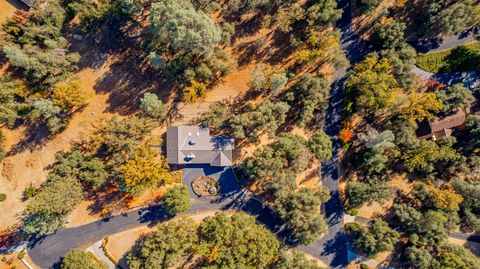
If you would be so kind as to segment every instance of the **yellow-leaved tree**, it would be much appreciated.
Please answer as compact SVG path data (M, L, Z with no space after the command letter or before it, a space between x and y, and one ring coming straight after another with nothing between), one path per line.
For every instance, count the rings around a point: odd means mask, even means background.
M87 89L83 87L80 80L67 80L69 81L60 82L54 85L51 98L54 104L60 107L64 110L69 111L76 110L80 108L85 105L88 98L93 95L93 91Z
M156 150L145 145L141 145L136 149L133 157L120 166L120 170L122 175L122 180L120 186L121 189L135 196L141 194L146 188L156 186L160 184L170 184L173 180L171 175L168 170L168 164L165 158Z

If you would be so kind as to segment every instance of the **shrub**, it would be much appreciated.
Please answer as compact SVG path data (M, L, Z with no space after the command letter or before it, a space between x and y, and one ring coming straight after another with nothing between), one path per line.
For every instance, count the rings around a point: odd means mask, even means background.
M5 201L7 197L6 194L2 193L0 193L0 202L1 202Z
M190 196L187 187L182 185L183 186L176 186L167 190L167 191L162 198L166 207L170 214L174 215L186 211L190 206Z
M205 97L207 91L206 84L200 82L196 82L195 80L191 82L191 86L185 88L184 90L183 97L183 101L186 102L191 102L191 103L195 102L200 98Z
M28 199L27 200L33 197L37 192L37 188L36 188L33 186L29 186L24 190L23 195L24 199Z
M345 212L350 215L352 216L356 216L358 213L358 209L356 208L349 208L351 209L347 209Z
M364 263L361 263L360 265L360 269L370 269L368 265Z
M21 259L20 260L24 258L26 254L24 251L20 251L17 256L19 258L17 259Z
M165 117L166 113L166 109L164 105L161 100L159 100L157 96L155 94L151 93L145 93L143 97L143 98L140 99L140 107L145 115L149 117L161 120Z

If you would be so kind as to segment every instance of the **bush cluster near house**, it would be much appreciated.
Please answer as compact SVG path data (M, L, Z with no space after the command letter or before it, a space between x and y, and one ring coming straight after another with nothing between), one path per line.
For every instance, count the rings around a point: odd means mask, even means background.
M159 225L158 230L145 236L139 244L137 249L131 252L127 258L129 268L169 268L175 265L180 265L188 263L190 258L196 255L196 267L220 268L248 267L254 265L258 268L303 268L320 269L314 262L307 260L304 256L296 252L290 253L280 250L280 242L264 227L255 223L255 218L241 213L236 213L231 216L224 213L218 213L214 216L205 218L199 225L189 218L183 218Z

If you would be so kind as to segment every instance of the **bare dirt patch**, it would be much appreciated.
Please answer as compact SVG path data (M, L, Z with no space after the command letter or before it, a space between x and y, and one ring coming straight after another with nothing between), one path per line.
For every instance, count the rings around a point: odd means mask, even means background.
M0 220L0 230L6 229L17 223L25 210L25 203L23 200L23 190L31 184L37 187L45 180L49 171L49 167L55 162L55 154L60 151L70 150L72 142L80 140L81 137L89 133L93 123L103 117L112 117L113 115L104 113L107 106L107 96L103 94L97 94L89 100L88 106L73 116L66 130L47 141L37 144L26 143L24 140L25 136L21 131L25 129L13 130L3 129L6 138L7 150L10 149L11 155L6 158L2 161L2 174L0 174L0 192L6 193L8 197L5 202L0 203L0 212L2 212L2 217ZM77 73L84 86L92 88L97 79L108 69L106 67L95 70L91 69L85 69Z
M357 215L364 218L373 219L377 216L382 216L386 214L389 209L390 209L394 202L395 194L393 194L391 199L381 204L375 202L369 205L365 205L359 208ZM394 193L398 191L402 193L403 195L407 195L413 188L413 183L409 181L406 174L393 175L391 180L386 183L390 186Z
M463 240L450 237L447 241L451 244L462 246L466 248L471 251L471 252L477 256L480 256L480 243L479 243L468 241Z

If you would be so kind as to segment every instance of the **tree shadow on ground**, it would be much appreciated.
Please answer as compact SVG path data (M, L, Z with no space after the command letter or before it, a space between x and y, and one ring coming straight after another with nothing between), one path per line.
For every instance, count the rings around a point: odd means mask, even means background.
M53 137L48 128L46 124L42 124L35 127L28 126L23 134L23 138L8 151L6 155L7 157L16 155L25 151L26 150L32 151L37 150L44 146L47 141Z
M321 254L323 256L332 256L330 264L331 268L344 268L345 264L345 261L347 261L348 250L350 249L351 245L351 240L343 231L335 234L335 236L327 241L323 245L323 250Z
M150 63L147 52L145 42L148 35L148 27L142 27L134 22L126 22L118 18L115 18L108 21L94 33L88 36L83 41L73 42L72 48L81 54L81 59L79 65L80 68L90 68L97 69L109 63L109 69L106 73L94 86L94 90L98 93L109 94L108 102L109 106L106 112L114 112L124 115L133 114L138 108L140 99L145 92L151 92L157 94L160 100L166 102L174 99L178 96L177 89L178 85L159 69L155 69Z

